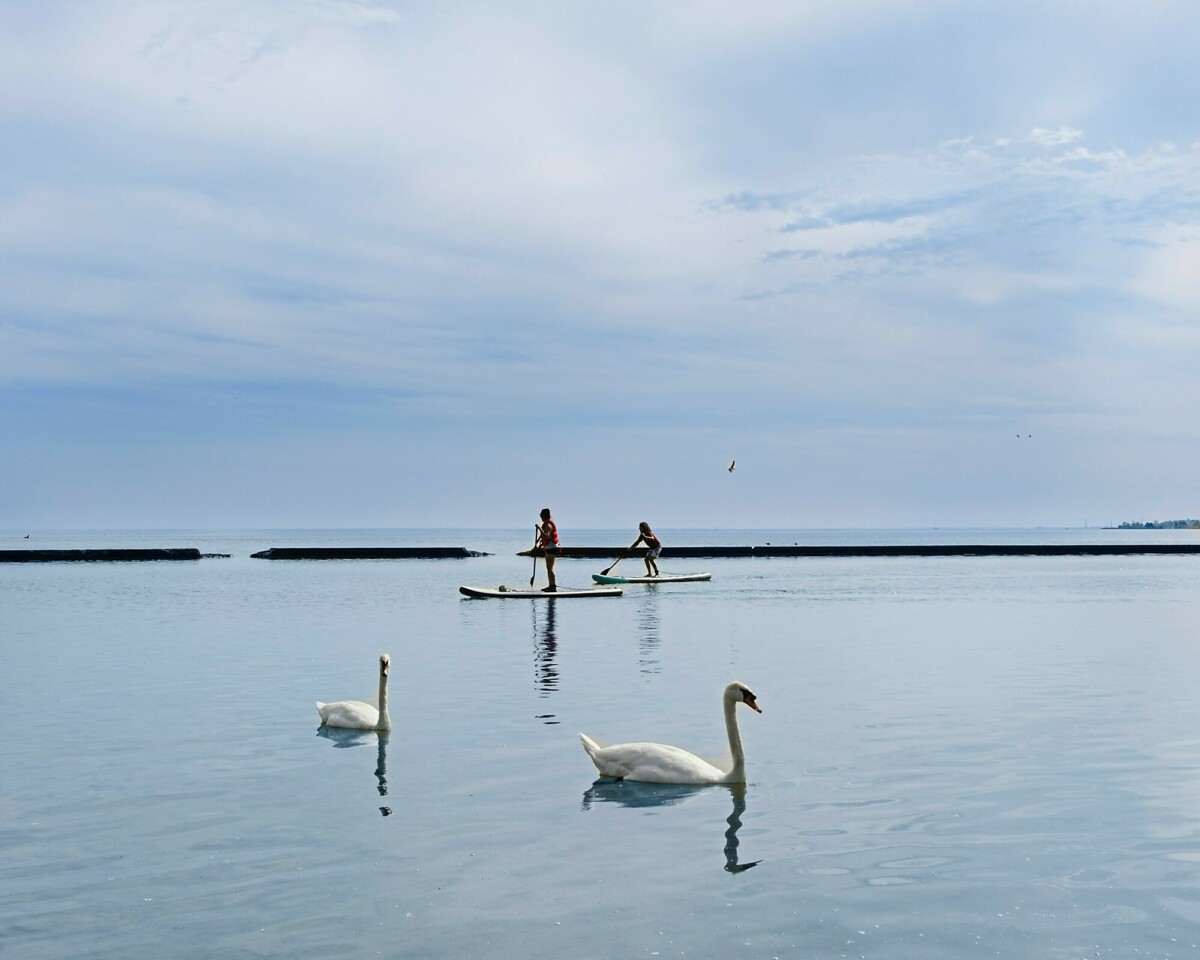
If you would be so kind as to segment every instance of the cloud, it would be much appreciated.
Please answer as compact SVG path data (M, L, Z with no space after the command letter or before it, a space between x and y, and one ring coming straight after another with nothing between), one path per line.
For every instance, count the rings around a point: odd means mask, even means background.
M819 427L853 445L902 421L923 436L964 417L1053 416L1081 431L1109 419L1126 437L1154 428L1172 408L1155 390L1190 391L1174 362L1193 342L1200 154L1187 104L1200 95L1187 42L1200 15L1178 4L1073 6L871 2L569 6L258 0L133 4L100 0L89 4L11 5L0 13L0 127L7 155L0 177L0 390L59 429L63 413L119 387L123 402L97 405L136 439L139 404L204 413L207 389L233 433L294 409L293 425L360 420L375 431L529 440L525 430L561 429L579 456L649 418L687 437L751 431L764 449ZM1117 378L1136 381L1119 415L1103 405ZM1195 414L1174 410L1173 429L1194 430ZM975 398L1009 397L1004 409Z
M791 250L768 249L763 262L784 265L799 261L809 276L857 283L897 271L942 274L959 270L973 288L963 295L976 302L996 302L1037 288L1049 292L1108 285L1121 289L1120 279L1141 269L1128 257L1131 244L1160 244L1162 229L1182 217L1197 218L1200 148L1160 143L1135 154L1116 148L1096 152L1087 148L1083 131L1066 127L1058 130L1035 129L1023 136L986 140L963 138L917 153L860 157L837 185L793 184L762 194L742 190L707 205L721 215L750 219L766 234L805 235L804 257ZM875 261L875 268L847 273L828 273L828 260ZM948 274L949 287L963 286ZM984 272L993 279L980 284Z
M1200 303L1200 222L1198 217L1187 224L1166 224L1159 226L1145 242L1149 249L1140 257L1138 270L1130 279L1130 288L1135 295L1148 301L1160 303L1181 315L1180 333L1184 334L1185 340L1176 345L1194 348L1200 340L1200 322L1195 320Z
M1026 139L1030 142L1047 147L1058 147L1083 139L1083 131L1070 127L1061 127L1056 129L1050 129L1036 128L1030 131Z

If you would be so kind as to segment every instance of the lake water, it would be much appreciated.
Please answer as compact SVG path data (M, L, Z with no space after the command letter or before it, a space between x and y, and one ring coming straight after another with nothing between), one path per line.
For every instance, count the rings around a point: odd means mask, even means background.
M0 564L0 955L16 958L734 958L1198 957L1200 949L1200 556L662 560L663 572L711 571L712 582L629 588L621 599L546 602L465 600L459 584L527 584L534 562L514 555L532 538L524 531L179 532L6 534L0 547L189 546L234 556L195 562ZM725 748L719 693L734 678L752 686L764 713L738 710L749 763L745 789L665 787L598 781L575 735L581 729L609 741L656 739L716 756ZM1191 541L1194 531L660 531L667 543ZM262 561L248 555L273 545L461 545L495 555L455 561ZM380 651L392 654L390 736L320 730L313 701L371 695ZM562 559L560 583L585 586L600 563ZM628 544L633 531L570 532L570 544Z

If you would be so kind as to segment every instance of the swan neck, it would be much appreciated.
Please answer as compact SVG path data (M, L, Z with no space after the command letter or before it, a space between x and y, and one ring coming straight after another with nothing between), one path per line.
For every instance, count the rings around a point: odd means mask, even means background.
M740 782L744 780L745 764L745 756L736 714L736 700L726 698L724 702L724 712L730 750L733 760L733 766L728 778L730 782Z
M390 717L388 710L388 678L387 674L381 671L380 675L378 691L378 706L379 716L377 729L387 731L391 729Z

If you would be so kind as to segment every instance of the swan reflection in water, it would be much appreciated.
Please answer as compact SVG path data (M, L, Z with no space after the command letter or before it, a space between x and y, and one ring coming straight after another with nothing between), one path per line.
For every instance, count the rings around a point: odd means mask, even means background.
M625 807L642 808L670 806L681 802L691 796L716 789L707 785L662 784L602 778L595 781L583 794L582 809L587 810L600 803L615 803ZM725 843L723 850L725 858L724 870L731 873L740 873L762 863L761 859L743 863L739 862L738 852L739 842L737 834L742 825L742 817L746 808L746 784L739 783L726 786L732 798L732 812L726 820Z
M369 745L374 740L377 744L377 750L375 776L377 781L377 791L380 796L386 796L388 792L386 773L387 751L389 736L388 732L330 727L322 724L317 731L317 736L331 740L335 748L346 748ZM392 812L390 807L384 806L379 808L382 816L389 816Z

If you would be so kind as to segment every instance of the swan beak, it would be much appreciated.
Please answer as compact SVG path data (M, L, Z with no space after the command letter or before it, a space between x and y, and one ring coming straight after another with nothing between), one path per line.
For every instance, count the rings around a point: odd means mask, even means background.
M744 697L743 702L755 711L761 714L762 710L757 704L753 697Z

